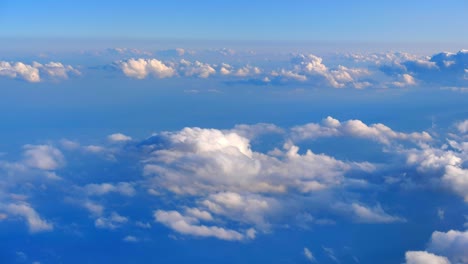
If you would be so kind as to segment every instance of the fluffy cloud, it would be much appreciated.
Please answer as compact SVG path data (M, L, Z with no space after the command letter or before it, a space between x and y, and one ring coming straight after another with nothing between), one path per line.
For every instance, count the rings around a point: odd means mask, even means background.
M292 79L298 81L304 81L309 80L315 84L328 86L336 88L341 88L349 86L356 88L363 88L367 86L366 82L359 79L363 77L370 75L370 73L367 69L361 68L350 68L340 65L334 68L329 68L323 63L323 59L315 55L311 54L303 55L305 54L300 54L292 58L293 69L287 70L283 69L279 71L274 71L272 74L273 77L278 78Z
M406 264L450 264L451 262L445 257L438 256L431 253L429 253L425 251L407 251L405 255L406 260Z
M415 132L410 134L394 131L383 124L373 124L369 126L359 120L349 120L345 122L341 122L338 120L331 117L328 117L322 121L322 124L314 123L310 123L305 125L293 127L291 135L293 140L315 139L322 137L349 136L374 140L383 144L389 144L394 140L406 140L416 142L424 142L429 141L433 138L426 132L419 133Z
M157 133L142 141L132 140L124 144L115 144L113 139L128 139L125 135L114 134L103 142L102 149L115 155L113 160L95 159L97 155L85 150L76 142L62 140L59 145L66 150L67 163L75 171L71 171L65 166L65 157L58 148L51 145L25 145L23 158L16 162L0 161L0 167L7 177L0 185L0 203L22 205L40 190L47 190L55 195L64 195L69 203L88 213L96 228L114 230L133 222L116 212L130 213L124 207L135 205L132 210L154 210L155 204L161 209L154 213L155 221L180 234L236 241L255 238L259 234L269 233L279 226L307 228L312 225L336 223L342 218L350 222L387 224L406 221L406 216L384 200L376 201L374 195L389 186L382 175L395 172L408 173L407 180L417 179L424 184L440 183L433 188L444 188L464 197L467 195L466 174L467 147L462 136L449 134L447 143L440 147L435 146L441 142L424 132L405 133L396 131L382 124L368 125L359 120L340 121L329 116L321 122L285 129L269 124L240 125L225 130L188 127L178 131ZM333 136L349 136L382 143L387 155L393 155L385 166L368 162L354 162L351 157L340 159L299 147L300 140ZM63 176L61 181L32 180L29 176L47 172L54 174L58 168ZM267 134L274 134L275 145L268 150L251 146L251 142L262 141ZM44 228L51 224L34 214L30 214L15 214L28 222L28 215L33 223L42 223ZM148 220L142 217L131 226L149 228ZM430 251L452 259L449 254L429 247ZM410 141L416 144L393 144L400 141ZM3 208L2 212L9 217L12 213ZM149 199L157 203L140 203ZM146 204L153 204L153 208L147 208ZM459 132L456 125L451 128ZM96 174L88 172L94 169ZM115 171L120 176L114 177Z
M206 237L213 237L224 240L241 240L245 239L245 235L233 230L231 230L215 226L210 226L200 225L198 220L196 218L184 216L176 211L169 211L157 210L154 214L155 221L159 222L167 226L177 232L183 234L195 236Z
M468 263L468 251L466 250L468 247L468 231L462 231L450 230L447 232L442 232L436 231L432 233L431 239L428 246L428 250L437 254L441 255L446 256L454 263Z
M433 263L437 264L464 263L468 263L468 253L466 250L468 247L468 231L462 231L450 230L447 232L441 232L437 231L433 232L431 239L428 245L427 251L410 251L406 252L406 264Z
M29 82L41 82L41 75L47 77L51 79L67 79L69 76L69 74L80 75L81 73L76 69L69 65L64 65L59 62L50 62L46 64L41 64L37 62L33 62L31 65L20 62L12 62L0 61L0 76L4 76L12 78L17 78L25 80Z
M207 78L211 75L215 74L216 70L208 64L197 61L193 63L186 60L181 60L179 64L179 70L183 75L188 76L196 76L202 78Z
M64 165L65 160L63 155L60 150L51 146L47 145L25 145L24 148L25 149L24 154L24 163L31 168L35 168L43 170L54 170Z
M120 61L118 64L121 69L126 76L139 79L143 79L150 75L159 78L166 78L174 76L176 74L176 70L173 68L156 59L145 59L139 58L141 59L131 59L124 61Z
M409 57L405 60L392 61L391 63L381 66L381 70L388 75L395 76L402 76L404 80L393 83L397 85L414 84L413 76L420 80L430 84L450 86L466 86L468 83L468 79L466 74L466 70L468 67L468 50L462 50L456 53L444 52L436 54L430 57L423 58ZM407 76L406 81L405 76Z

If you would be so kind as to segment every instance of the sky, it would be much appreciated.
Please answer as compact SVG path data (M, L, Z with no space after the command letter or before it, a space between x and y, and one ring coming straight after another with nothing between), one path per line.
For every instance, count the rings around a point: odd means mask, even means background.
M35 1L15 1L3 0L0 4L0 23L7 25L0 32L1 37L38 38L111 38L217 40L244 41L265 40L288 41L328 41L387 42L468 42L465 15L468 10L468 4L464 0L442 2L437 0L423 1L328 1L317 0L271 1L214 1L210 0L198 2L178 0L174 1L115 1L111 3L104 1L59 1L55 0Z
M468 4L464 1L206 1L78 1L5 1L0 3L0 78L0 263L309 263L468 264L468 37L466 16Z

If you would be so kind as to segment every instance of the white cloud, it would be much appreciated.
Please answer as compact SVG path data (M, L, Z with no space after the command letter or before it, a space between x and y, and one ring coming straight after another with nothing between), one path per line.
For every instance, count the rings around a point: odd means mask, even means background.
M207 221L212 221L213 219L212 215L209 212L201 210L197 208L187 208L185 211L188 216L194 217L200 220Z
M202 205L215 214L227 216L231 219L234 219L240 222L244 222L257 225L258 226L264 228L268 226L264 217L268 212L272 210L275 205L276 201L270 198L269 199L254 195L240 195L239 193L229 192L220 192L222 193L211 194L208 198L201 202Z
M126 76L135 78L139 79L143 79L150 75L159 78L166 78L174 76L176 73L175 69L174 69L160 61L156 59L145 59L139 58L141 59L130 59L125 61L121 61L118 63L121 69Z
M6 76L12 78L20 78L25 80L29 82L40 82L41 80L39 72L39 69L30 65L25 64L21 62L10 63L4 61L0 61L0 75L2 76Z
M120 182L115 184L110 183L92 184L88 184L83 188L86 194L92 196L99 196L114 192L114 193L118 193L125 196L131 196L135 195L135 190L132 184L130 183L124 182Z
M445 168L445 173L442 178L443 181L448 184L448 186L454 190L457 193L463 197L464 197L465 201L468 202L468 169L463 169L457 166L449 165L448 164Z
M291 79L299 81L305 81L307 80L314 81L314 84L324 84L324 85L336 88L343 88L347 86L350 86L358 88L363 88L365 85L359 79L362 77L370 75L370 73L367 69L361 68L350 68L340 65L334 68L330 68L323 64L323 59L315 55L311 54L303 55L305 54L300 54L292 58L293 70L288 70L282 69L280 72L274 71L271 76L277 76L282 78Z
M21 203L17 204L11 203L1 207L10 215L19 216L25 219L28 225L30 233L34 233L54 230L53 229L53 225L47 221L41 218L39 214L29 204L25 203Z
M464 121L457 123L456 126L460 133L468 133L468 120L464 120Z
M305 125L293 127L291 130L291 136L293 140L315 139L321 137L350 136L374 140L383 144L390 144L394 140L406 140L416 142L424 142L431 141L432 137L426 132L422 132L404 133L395 131L381 123L373 124L369 126L359 120L350 120L343 122L340 121L331 117L328 117L322 121L322 124L314 123L310 123Z
M244 235L236 231L215 226L211 226L199 225L196 218L189 217L181 215L178 211L168 211L158 210L154 212L155 221L159 222L165 225L175 231L179 233L188 235L204 237L213 237L224 240L229 240L233 241L246 239Z
M216 70L208 64L197 61L193 63L186 60L181 60L179 66L179 71L183 73L183 75L188 76L196 76L202 78L207 78L211 75L215 74Z
M413 86L417 84L416 79L415 81L414 77L409 74L406 73L399 76L399 81L396 81L392 83L394 85L398 87L402 87Z
M384 223L401 222L406 220L399 217L388 215L379 205L372 208L366 207L357 203L353 203L351 206L351 210L355 217L356 221L366 223Z
M120 142L129 141L133 139L129 136L125 135L121 133L115 133L108 136L108 140L109 140L113 142Z
M311 262L316 262L315 258L310 250L306 247L304 247L304 255L308 261L309 260Z
M54 170L59 168L63 166L65 162L65 159L62 153L57 149L51 146L47 145L26 145L22 148L25 150L23 154L24 158L24 163L31 168L35 168L43 170Z
M436 231L432 233L431 239L428 246L428 250L437 254L442 255L447 257L454 263L468 263L468 250L467 252L468 244L468 230L464 231L450 230L446 232L442 232Z
M95 225L97 228L106 229L110 229L112 230L120 227L124 224L128 222L128 218L120 215L118 213L114 212L108 217L100 217L95 220Z
M86 201L81 205L84 207L92 214L96 216L98 216L102 215L104 211L104 207L102 205L95 203L91 201Z
M25 80L29 82L41 82L41 75L46 76L52 79L67 79L70 73L76 75L82 74L76 69L69 65L64 65L59 62L50 62L46 64L41 64L37 62L33 62L31 66L22 62L14 62L12 63L4 61L0 61L0 76L4 76L12 78L19 78Z
M435 255L431 253L429 253L425 251L409 251L405 253L406 264L450 264L451 262L445 257Z

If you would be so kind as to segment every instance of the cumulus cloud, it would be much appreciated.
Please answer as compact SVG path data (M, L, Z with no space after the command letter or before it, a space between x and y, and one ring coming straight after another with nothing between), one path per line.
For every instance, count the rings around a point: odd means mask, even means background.
M215 226L210 226L200 225L197 219L192 217L183 216L179 212L175 211L169 211L157 210L154 214L155 221L159 222L179 233L188 235L204 237L213 237L224 240L230 240L232 241L245 239L245 235L233 230L231 230Z
M406 264L433 263L440 264L461 263L468 263L468 253L466 250L468 246L468 231L450 230L446 232L435 231L432 235L426 251L410 251L406 252Z
M349 68L342 65L332 68L327 67L323 62L322 58L312 54L299 54L292 58L291 62L294 68L290 69L282 69L279 71L273 71L271 75L276 79L280 78L279 81L282 79L290 79L303 82L308 80L315 85L322 85L335 88L342 88L346 87L363 88L368 85L361 78L370 75L370 72L364 68Z
M179 64L179 71L183 73L183 75L188 76L196 76L202 78L207 78L211 75L215 74L216 70L208 64L197 61L193 63L186 60L181 60Z
M47 145L24 145L24 163L31 168L35 168L43 170L54 170L64 165L65 159L63 155L60 150L51 146Z
M82 74L78 70L69 65L65 65L59 62L50 62L46 64L42 64L37 62L33 62L32 64L26 64L22 62L12 62L0 61L0 76L4 76L12 78L17 78L22 79L29 82L41 82L41 75L51 79L67 79L69 76L69 74L78 75Z
M427 251L409 251L405 253L406 264L450 264L451 262L445 257L438 256L434 254L426 252Z
M468 231L450 230L446 232L442 232L436 231L432 233L431 239L428 246L428 250L435 253L439 255L445 256L450 259L454 263L468 263L468 251L466 250L468 247Z
M466 70L468 67L468 50L462 50L456 53L444 52L432 55L432 56L423 58L409 57L405 60L397 60L382 66L381 71L391 76L398 76L403 77L403 81L398 81L393 84L399 85L410 84L414 84L414 77L427 83L431 84L457 87L466 87L468 80L466 77Z
M124 61L120 61L118 64L120 68L126 76L139 79L143 79L150 75L159 78L166 78L174 76L176 74L176 70L173 68L156 59L145 59L142 58L138 59L131 59Z
M29 82L39 82L41 81L39 71L39 69L31 65L25 64L21 62L10 63L4 61L0 61L0 75L2 76L6 76L12 78L20 78L25 80Z
M376 201L373 195L386 187L381 170L383 165L353 161L351 157L340 159L299 146L301 140L337 136L351 136L382 143L387 154L397 156L388 160L385 170L404 172L408 171L408 180L418 177L424 183L441 182L434 188L444 188L465 197L468 191L465 185L467 150L463 137L452 135L444 146L436 147L439 141L423 132L403 133L381 124L368 125L359 120L340 121L329 116L321 122L286 129L270 124L239 125L225 130L189 127L176 131L167 131L154 134L142 141L132 140L124 144L115 144L110 137L103 142L103 149L111 149L116 158L105 165L94 162L95 154L83 150L78 142L62 140L59 145L67 151L67 162L75 171L68 171L61 150L51 145L25 145L23 157L19 162L0 162L0 169L7 171L12 167L18 167L9 181L16 181L17 190L30 194L50 187L55 195L64 195L63 186L74 186L66 195L70 203L87 211L96 228L115 230L131 222L129 218L115 212L127 212L124 207L150 199L161 209L154 212L154 220L179 234L236 241L255 238L260 234L269 233L279 226L300 227L334 223L342 218L355 222L367 224L377 223L386 224L405 221L406 216L385 201ZM18 176L29 170L35 173L53 172L58 169L66 175L61 182L19 185ZM269 149L251 147L252 140L263 140L262 135L273 134L277 142ZM129 227L151 228L144 217L139 216L137 220ZM0 200L4 197L3 192L13 192L7 182L0 183ZM452 259L449 254L429 247L428 251ZM92 174L87 171L90 158L92 166L103 168ZM155 210L142 203L131 210ZM417 143L408 145L392 143L402 140ZM116 170L123 177L110 177ZM451 127L456 133L460 132L456 125ZM127 139L125 135L118 135L117 139ZM23 204L18 202L8 202L16 196L4 204ZM13 214L3 210L9 216Z
M419 132L407 133L397 132L388 127L383 124L377 123L369 126L359 120L350 120L342 122L332 117L328 117L323 120L321 124L315 123L310 123L305 125L293 127L291 130L291 136L293 140L315 139L322 137L349 136L374 140L383 144L389 144L394 140L406 140L416 142L425 142L433 140L427 132L417 133Z

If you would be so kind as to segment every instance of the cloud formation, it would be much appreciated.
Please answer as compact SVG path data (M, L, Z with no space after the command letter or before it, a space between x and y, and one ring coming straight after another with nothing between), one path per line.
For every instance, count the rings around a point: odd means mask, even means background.
M51 145L25 145L17 160L0 162L0 169L6 179L0 186L0 212L6 220L14 216L26 222L32 232L51 230L53 226L34 209L34 198L40 190L47 190L58 197L66 197L65 202L88 214L92 227L116 231L129 226L148 229L153 227L142 215L153 212L153 220L177 234L198 237L210 237L232 241L253 239L262 234L267 234L282 226L305 229L315 225L332 225L341 222L384 225L411 221L398 206L367 194L383 192L388 187L405 189L404 184L413 181L466 197L466 161L468 157L462 121L453 125L446 141L440 147L440 135L423 132L399 132L383 124L367 124L359 120L340 121L329 116L320 122L283 129L272 124L237 125L230 129L187 127L177 131L165 131L154 134L141 141L119 133L112 134L99 145L82 145L75 141L63 140ZM381 143L382 151L391 157L385 165L364 161L353 161L352 157L339 159L331 155L315 152L300 143L308 139L319 140L324 137L344 137L348 140L358 139ZM446 233L434 233L428 252L452 259L465 257L456 248L463 248L463 232L453 231ZM253 148L251 143L272 136L282 138L269 150ZM440 245L453 243L450 250ZM419 257L409 254L409 262ZM139 213L131 213L130 207Z
M46 64L42 64L37 62L33 62L32 64L28 64L21 62L14 62L0 61L0 76L3 76L11 78L15 78L24 80L28 82L41 82L42 80L41 76L54 80L61 79L68 79L70 74L75 75L80 75L81 72L69 65L65 65L59 62L50 62Z
M360 138L370 139L387 145L396 140L405 140L415 142L427 142L432 140L431 136L426 132L418 133L419 132L407 133L397 132L388 127L383 124L377 123L369 126L359 120L349 120L345 122L342 122L330 116L323 120L321 124L315 123L310 123L305 125L293 127L292 129L292 139L298 141L296 140L314 139L322 137L350 136Z

